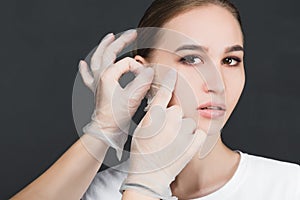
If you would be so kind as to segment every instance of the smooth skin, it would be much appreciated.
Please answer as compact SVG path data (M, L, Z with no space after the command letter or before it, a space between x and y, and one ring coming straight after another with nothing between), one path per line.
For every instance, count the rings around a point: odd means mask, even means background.
M79 140L68 149L50 168L34 181L17 194L10 199L16 200L23 199L39 200L43 199L47 200L62 199L80 199L86 190L99 169L101 165L100 159L102 162L108 147L106 144L101 141L94 138L88 135L84 135L83 138L91 143L91 145L98 146L97 153L98 151L98 155L102 155L102 157L98 157L98 160L93 157L86 149L83 143Z
M154 50L152 57L148 60L140 56L134 58L145 65L152 63L160 63L175 68L179 74L185 78L196 92L200 104L210 101L210 95L225 95L226 102L226 113L223 125L224 126L236 106L244 87L245 81L244 63L243 62L244 52L239 48L232 51L228 52L229 47L238 46L243 47L243 35L239 23L227 9L214 5L202 6L178 15L164 25L163 28L171 29L186 35L196 41L206 49L207 53L215 65L222 78L224 88L207 85L201 76L195 76L198 74L195 68L201 67L201 57L199 52L195 50L180 51L180 55L184 56L195 55L193 59L190 58L183 63L177 55L166 51L158 50ZM187 199L205 196L221 188L224 184L228 182L235 172L239 163L240 155L227 147L222 141L220 137L212 151L203 159L199 159L197 154L179 174L176 179L171 185L172 193L180 199ZM207 131L210 123L210 119L201 116L197 128ZM171 101L170 105L178 104L175 96L180 96L175 87L174 96Z
M131 143L131 154L129 159L130 163L129 172L121 188L124 190L133 188L126 185L129 184L141 185L156 192L158 194L148 194L157 197L169 197L169 186L175 179L178 174L201 148L207 136L205 132L196 128L196 122L191 118L187 118L183 116L182 108L178 105L168 106L177 80L177 74L175 70L169 70L166 74L163 80L162 85L156 94L151 104L148 112L135 130ZM149 192L140 187L135 187L135 190L145 193Z
M200 78L196 79L188 79L193 73L193 68L190 64L186 65L168 53L157 50L152 60L147 60L138 55L134 58L142 64L146 65L150 62L164 63L169 66L174 66L178 73L187 77L187 80L192 80L190 84L198 90L199 99L203 102L207 102L211 93L217 94L224 92L226 97L226 120L224 120L224 125L229 118L239 99L243 89L245 81L245 77L243 61L243 51L236 51L225 53L227 48L236 45L243 46L243 38L240 26L230 12L223 8L213 5L200 7L181 14L169 21L164 27L181 32L193 38L208 49L208 54L218 68L225 87L223 91L218 88L207 88L205 81ZM55 164L40 177L14 197L12 199L63 199L78 199L82 196L101 165L88 153L80 142L76 142ZM172 193L180 199L187 199L201 197L211 193L217 190L230 180L237 168L240 158L239 154L226 147L220 138L214 148L206 158L200 160L196 155L179 174L176 179L171 185ZM154 199L152 198L143 196L133 190L126 190L123 194L123 199ZM202 118L198 126L199 129L207 130L209 122L208 118ZM104 144L99 145L99 154L105 155L107 148ZM172 99L170 104L177 104L176 99ZM236 58L240 58L241 62L237 62Z

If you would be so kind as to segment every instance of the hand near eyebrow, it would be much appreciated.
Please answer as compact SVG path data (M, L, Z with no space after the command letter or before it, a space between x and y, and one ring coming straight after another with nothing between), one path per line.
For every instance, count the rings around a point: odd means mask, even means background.
M122 185L120 191L129 190L138 192L147 196L159 199L174 199L169 188L171 183L180 172L192 158L202 145L206 138L206 134L200 130L196 130L196 124L192 118L183 118L183 114L181 109L178 105L166 108L172 96L177 74L172 71L167 73L162 85L154 98L149 110L135 131L132 139L129 170L128 176ZM125 191L125 197L128 195Z
M84 82L93 92L95 96L95 109L90 123L83 129L84 133L88 134L102 140L108 145L116 149L118 157L120 161L123 147L127 139L130 122L132 117L136 111L147 92L150 88L154 75L153 69L144 67L144 66L133 59L128 57L114 63L118 53L131 41L136 38L136 31L127 31L116 40L113 43L114 35L108 35L101 43L91 59L91 70L92 74L89 72L87 64L83 60L80 64L80 71ZM130 71L136 74L136 78L123 89L120 85L118 81L123 74ZM94 155L96 159L99 156Z
M115 41L113 35L107 36L100 44L92 58L91 67L92 72L89 71L87 63L81 61L80 68L80 72L84 82L95 94L95 102L96 106L92 120L84 129L85 134L77 141L45 172L39 177L10 199L17 200L38 200L45 199L49 200L66 199L80 199L86 191L99 169L102 163L107 150L110 145L118 149L122 148L123 143L127 139L127 135L123 132L130 120L150 86L153 78L153 70L144 67L134 60L130 58L126 58L114 63L117 54L122 48L136 37L136 33L131 31L122 35ZM118 80L122 74L128 71L132 71L136 74L136 78L129 84L124 89L120 87Z

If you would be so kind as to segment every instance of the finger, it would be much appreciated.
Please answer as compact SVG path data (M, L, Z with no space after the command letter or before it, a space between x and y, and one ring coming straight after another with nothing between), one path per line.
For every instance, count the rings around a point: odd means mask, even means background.
M175 150L174 154L178 156L174 156L175 159L173 164L170 167L170 172L174 174L179 174L180 172L187 164L200 150L204 143L206 139L207 135L204 131L198 129L193 133L195 134L188 133L190 134L180 134L180 136L175 140L179 141ZM182 166L180 167L178 169L178 166Z
M177 132L173 131L171 132L176 135L174 139L161 149L157 152L155 152L157 157L165 157L159 165L161 167L168 167L168 172L171 174L177 175L193 157L196 153L205 140L206 134L200 131L195 131L196 123L191 119L186 118L181 121L183 123L178 123L179 127Z
M204 131L200 129L197 129L193 132L192 137L189 133L190 138L187 144L188 144L186 150L186 151L182 157L182 159L186 161L187 162L197 153L195 152L199 152L204 143L206 139L207 135Z
M190 157L188 158L189 160L198 152L200 152L201 148L202 148L205 141L206 141L207 135L204 131L200 129L196 129L193 135L193 139L191 145L187 150L187 155Z
M189 118L182 119L180 116L181 114L182 116L181 111L182 109L178 106L171 106L176 108L175 112L169 114L167 115L173 118L174 118L169 125L170 126L171 125L172 127L168 129L174 131L171 131L166 135L169 140L168 145L170 145L176 147L176 150L173 152L177 152L175 155L181 155L190 144L191 137L193 137L193 134L196 128L196 124L194 120Z
M155 143L159 144L160 148L158 149L159 148L155 149L158 151L167 147L173 143L175 141L178 134L175 134L181 129L182 123L182 109L181 107L176 105L177 106L172 106L167 109L166 112L166 121L163 127L163 130L158 136ZM194 130L193 128L192 133ZM191 129L190 127L189 131ZM180 134L182 134L181 131Z
M167 108L167 104L168 105L170 100L171 100L173 90L174 90L175 85L177 78L177 72L173 69L171 69L165 76L161 86L155 96L150 106L150 107L158 105L164 107L162 108Z
M102 63L102 59L105 49L113 42L115 38L113 33L109 33L111 34L106 35L102 40L96 50L91 59L91 70L94 72L100 69Z
M203 148L205 143L206 143L208 138L207 135L209 135L202 130L198 129L195 132L195 141L199 141L197 142L199 143L194 145L198 145L198 148L195 149L196 153L198 152L198 158L201 159L202 159L201 156L201 152Z
M194 133L196 129L196 124L194 120L190 118L185 118L181 120L183 121L182 122L181 131L180 129L181 134L187 134Z
M103 61L102 64L105 69L110 65L114 63L116 59L118 53L120 53L124 47L128 45L130 43L136 38L137 34L136 30L129 30L125 32L120 36L120 37L113 42L105 49L103 57Z
M175 117L179 119L181 122L183 115L182 108L178 105L174 105L172 106L168 108L167 107L167 112L170 117Z
M123 59L114 64L114 66L107 71L110 71L109 74L110 72L112 76L110 77L114 77L114 78L117 82L123 74L130 71L138 75L145 67L134 59L129 57L127 57Z
M196 128L196 124L194 120L190 118L183 118L185 119L180 118L181 121L180 121L176 123L181 125L177 128L176 132L174 131L172 132L173 136L173 139L170 144L172 146L177 147L175 151L175 149L172 151L176 154L174 155L180 156L191 144L193 137L194 137L193 134L195 132ZM172 115L179 115L179 112L181 108L178 106L173 106L170 108L176 108L177 113L172 113ZM174 123L173 121L174 125L176 122Z
M129 97L129 102L128 100L129 107L134 109L137 108L140 104L142 100L146 95L146 94L150 88L154 77L154 70L151 68L145 68L141 73L136 76L134 80L127 85L124 90L124 91Z
M139 125L137 130L139 130L138 132L134 134L135 137L144 138L144 139L155 136L155 135L159 134L159 133L164 126L166 118L166 113L161 107L155 106L150 109L147 114L142 120Z
M93 85L94 79L90 73L89 70L89 68L86 62L84 61L80 61L79 66L79 71L83 80L84 84L91 90L93 91L94 89Z

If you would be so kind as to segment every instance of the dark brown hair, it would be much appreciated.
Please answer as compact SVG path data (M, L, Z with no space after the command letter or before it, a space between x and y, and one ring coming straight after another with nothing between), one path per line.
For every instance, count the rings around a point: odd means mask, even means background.
M228 10L236 19L240 23L241 31L243 32L242 24L240 14L238 10L230 1L226 0L154 0L153 2L144 14L138 25L138 28L149 27L163 27L163 25L178 15L182 13L195 8L195 7L206 6L210 4L220 6ZM149 48L145 49L138 49L135 53L142 56L146 58L150 57L150 53L154 49Z

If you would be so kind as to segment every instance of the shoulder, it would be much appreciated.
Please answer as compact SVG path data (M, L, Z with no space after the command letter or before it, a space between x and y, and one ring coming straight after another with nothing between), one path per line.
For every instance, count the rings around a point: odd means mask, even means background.
M282 161L261 156L251 155L244 153L242 154L247 162L247 175L246 184L253 185L258 188L263 188L267 191L272 191L272 193L282 193L279 195L287 196L291 195L289 199L294 199L295 196L300 198L300 167L298 164Z
M252 155L244 153L244 155L248 160L248 164L249 168L254 170L258 172L262 172L262 171L266 174L272 174L276 173L278 175L284 174L286 178L290 176L295 177L297 174L299 177L300 173L300 167L298 164L282 161L261 156Z
M126 162L125 162L111 168L109 168L98 173L95 177L84 195L82 199L84 200L105 199L110 199L112 200L121 199L121 193L119 192L119 188L120 188L123 181L127 176L126 172L128 167Z

